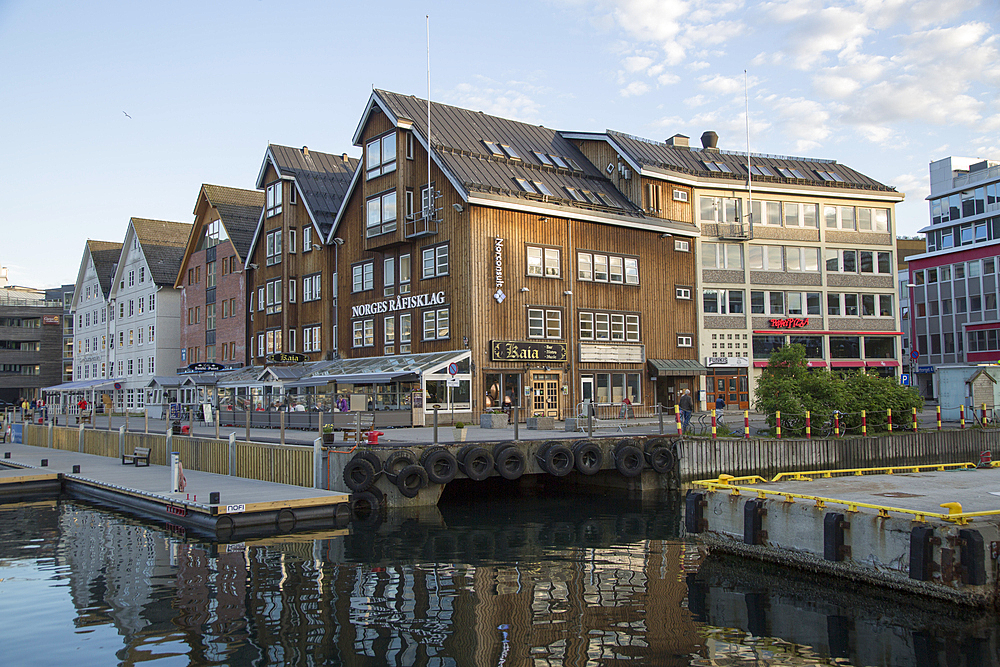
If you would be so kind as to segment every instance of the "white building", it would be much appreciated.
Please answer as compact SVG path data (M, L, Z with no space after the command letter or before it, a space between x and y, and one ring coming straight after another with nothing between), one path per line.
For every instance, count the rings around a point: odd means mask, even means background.
M113 346L109 362L114 365L113 376L118 379L114 394L116 411L141 411L145 407L147 386L156 373L174 375L180 363L180 291L174 287L192 224L132 218L127 230L118 264L111 282L109 298L112 320Z

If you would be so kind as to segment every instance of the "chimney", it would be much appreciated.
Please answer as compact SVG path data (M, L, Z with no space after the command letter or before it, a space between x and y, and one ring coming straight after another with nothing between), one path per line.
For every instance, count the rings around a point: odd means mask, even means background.
M343 153L342 155L342 159L344 163L347 163L349 160L348 154L347 153Z
M309 157L309 150L307 146L303 146L301 150L304 157L307 158Z
M667 139L665 143L669 146L677 148L690 148L689 137L681 134L676 134L671 137Z
M709 150L718 150L718 136L716 132L712 131L705 131L700 138L704 149Z

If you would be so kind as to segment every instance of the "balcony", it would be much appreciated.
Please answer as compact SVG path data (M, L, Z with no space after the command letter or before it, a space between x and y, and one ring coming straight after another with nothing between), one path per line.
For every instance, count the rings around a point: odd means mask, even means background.
M718 238L726 240L746 240L750 239L750 234L749 225L737 223L718 223L717 228Z
M425 213L416 213L411 216L408 216L404 223L404 235L406 239L413 239L433 236L438 234L438 229L439 219L432 214L436 212L429 211Z

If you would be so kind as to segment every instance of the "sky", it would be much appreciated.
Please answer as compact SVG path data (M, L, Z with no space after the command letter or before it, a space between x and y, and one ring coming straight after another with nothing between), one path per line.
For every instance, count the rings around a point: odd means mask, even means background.
M381 3L280 0L135 2L0 0L0 133L3 137L0 164L0 260L13 284L44 288L75 282L87 238L121 242L131 216L192 223L195 201L202 182L252 189L269 142L360 157L351 140L373 87L426 97L428 16L432 100L563 130L598 131L610 129L661 141L680 132L696 143L705 130L717 131L721 150L747 150L747 107L752 152L834 159L906 194L897 210L897 235L912 235L927 222L928 162L952 155L1000 159L1000 3L996 0L777 0L513 0L486 3L385 0Z

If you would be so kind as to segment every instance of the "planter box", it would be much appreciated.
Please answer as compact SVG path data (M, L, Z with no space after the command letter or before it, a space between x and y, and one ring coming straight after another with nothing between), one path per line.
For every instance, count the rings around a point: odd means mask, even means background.
M325 433L325 431L322 435L323 443L326 444L335 444L336 432Z
M508 415L502 413L500 414L482 414L480 417L480 427L486 429L492 429L507 428L509 419Z
M529 417L527 420L527 429L532 430L555 430L555 417Z

